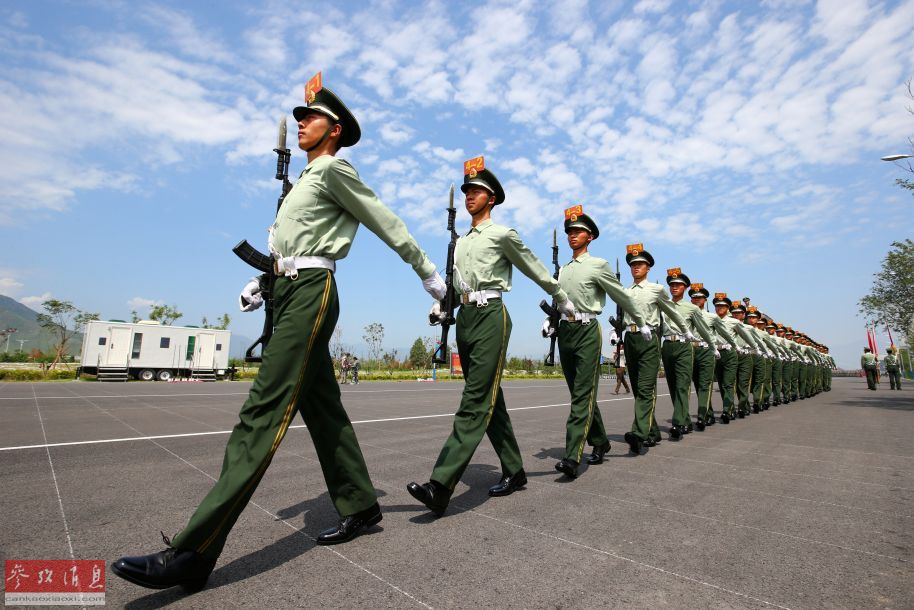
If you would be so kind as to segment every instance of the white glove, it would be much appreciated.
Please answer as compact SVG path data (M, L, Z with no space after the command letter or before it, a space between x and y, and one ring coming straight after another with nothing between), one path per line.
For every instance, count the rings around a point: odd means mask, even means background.
M569 318L573 318L577 312L573 303L569 298L557 304L557 308L562 315Z
M762 356L764 355L761 349L757 348L756 347L755 354L758 356Z
M446 316L441 307L440 302L436 300L433 304L429 313L429 321L430 325L435 326L443 322Z
M263 300L259 280L255 277L246 284L239 295L239 306L242 312L248 312L256 310L263 304Z
M716 360L719 360L721 358L721 354L719 350L715 348L714 352L714 356Z
M550 318L547 316L544 320L542 327L542 333L543 337L551 337L556 333L556 329L550 325Z
M644 324L639 330L645 340L651 340L652 336L652 331L650 325Z
M422 281L423 287L434 299L439 300L444 299L446 292L446 285L438 272L436 271L430 276Z
M691 333L691 331L687 330L685 334L686 340L691 342L695 342L699 340L696 336Z

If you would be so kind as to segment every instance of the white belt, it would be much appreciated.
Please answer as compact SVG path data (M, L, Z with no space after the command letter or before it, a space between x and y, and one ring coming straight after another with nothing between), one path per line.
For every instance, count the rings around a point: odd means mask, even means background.
M325 268L335 273L335 261L325 257L317 256L299 256L297 257L286 257L274 259L274 272L278 275L287 276L294 280L298 277L298 270L310 268Z
M728 344L722 344L718 346L718 348L719 350L726 351L731 349L731 346Z
M675 342L684 342L686 338L682 335L665 335L663 338L668 341Z
M489 298L501 298L502 292L498 290L481 290L467 293L461 295L461 303L465 305L471 303L476 303L476 307L486 307Z
M693 344L697 347L703 348L707 348L710 346L704 341L697 341Z
M586 325L599 316L599 314L583 312L576 312L573 317L567 316L562 319L569 322L577 322L579 321Z

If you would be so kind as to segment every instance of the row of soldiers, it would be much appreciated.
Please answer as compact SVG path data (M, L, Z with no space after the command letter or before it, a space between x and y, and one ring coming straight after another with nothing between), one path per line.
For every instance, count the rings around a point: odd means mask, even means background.
M511 290L514 267L552 296L562 321L543 330L555 334L572 403L567 423L565 456L555 467L564 474L575 477L587 443L593 447L587 462L599 465L610 446L596 402L603 339L599 321L607 295L625 309L625 346L635 393L635 421L627 438L636 452L660 439L655 414L658 364L662 356L674 396L676 433L680 436L693 427L688 412L688 385L696 360L706 364L719 355L724 408L721 419L748 415L750 391L757 410L775 402L805 398L828 388L827 351L802 334L773 325L759 311L737 305L736 317L744 314L753 325L737 322L726 294L714 299L722 323L713 323L698 306L681 301L688 279L683 273L669 274L672 300L659 285L645 281L654 259L640 247L628 248L634 285L624 290L605 260L588 255L587 246L600 235L597 226L582 212L569 214L564 227L574 256L555 279L512 229L492 222L492 212L506 199L504 190L481 156L465 163L462 189L472 226L455 244L451 284L446 283L403 223L361 180L351 163L336 156L342 147L354 146L361 138L360 125L345 104L322 81L320 72L305 85L305 104L292 111L298 124L298 147L307 153L308 165L283 200L271 230L268 246L274 260L273 335L263 353L262 365L227 443L220 476L182 530L157 553L119 558L110 566L116 575L140 586L158 589L180 586L191 593L204 587L235 523L256 490L296 415L303 417L340 522L314 536L317 545L345 543L383 520L381 508L354 430L343 406L328 346L339 314L335 272L337 263L346 258L360 224L375 234L411 266L434 301L430 318L435 323L450 321L450 290L461 304L456 317L456 340L466 382L450 433L426 483L408 483L407 492L438 516L443 514L482 437L487 435L499 456L502 477L487 491L492 497L509 495L527 485L522 456L506 408L501 379L512 323L502 296ZM700 368L701 405L697 429L712 422L710 372L717 365ZM248 312L263 303L261 281L248 282L240 297L241 309ZM707 292L692 294L707 299Z

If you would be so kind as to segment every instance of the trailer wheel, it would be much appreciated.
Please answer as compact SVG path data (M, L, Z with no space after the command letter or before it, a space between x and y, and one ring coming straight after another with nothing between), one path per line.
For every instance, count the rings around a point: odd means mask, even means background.
M159 370L157 374L157 378L159 381L168 382L173 379L173 371L166 369L162 369L164 370Z
M141 381L153 381L155 378L155 371L150 369L141 369L137 375L137 379Z

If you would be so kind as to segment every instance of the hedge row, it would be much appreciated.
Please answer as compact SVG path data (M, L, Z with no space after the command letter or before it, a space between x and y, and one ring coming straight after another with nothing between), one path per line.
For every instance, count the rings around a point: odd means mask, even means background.
M0 369L0 380L7 381L36 381L59 380L71 380L75 379L76 370L56 369L45 372L37 369Z

